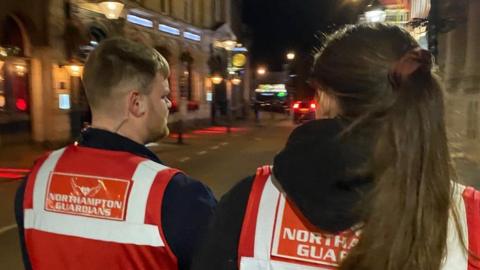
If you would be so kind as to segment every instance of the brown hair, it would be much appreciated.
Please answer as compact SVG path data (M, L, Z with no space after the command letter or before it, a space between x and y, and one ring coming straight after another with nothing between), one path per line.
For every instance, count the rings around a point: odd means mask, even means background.
M84 68L83 77L83 81L89 102L93 109L101 107L111 99L115 93L118 95L121 87L133 87L145 94L149 93L151 89L150 85L158 72L166 79L169 75L169 65L163 56L154 49L145 45L121 38L112 38L104 41L90 54Z
M338 100L342 117L352 122L351 133L359 126L367 126L373 129L377 137L372 160L372 169L375 181L373 190L363 203L366 210L361 239L343 262L340 269L345 270L408 270L412 269L427 270L438 270L445 255L448 220L452 193L451 182L453 172L449 155L445 126L442 90L430 68L419 68L397 84L389 81L390 70L406 54L419 46L415 40L405 31L395 26L383 24L364 24L355 26L348 26L330 36L323 47L316 56L313 72L314 79Z

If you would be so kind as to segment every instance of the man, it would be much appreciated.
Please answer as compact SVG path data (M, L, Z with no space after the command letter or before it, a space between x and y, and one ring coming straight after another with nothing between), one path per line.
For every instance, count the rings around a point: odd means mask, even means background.
M96 50L91 53L84 67L83 81L92 112L92 126L82 133L79 142L48 154L38 160L26 180L16 194L16 213L25 267L31 269L189 269L194 249L214 209L216 201L208 188L177 170L166 167L144 144L155 141L170 134L167 125L168 110L170 106L168 81L169 67L165 59L154 49L124 39L117 38L103 41Z

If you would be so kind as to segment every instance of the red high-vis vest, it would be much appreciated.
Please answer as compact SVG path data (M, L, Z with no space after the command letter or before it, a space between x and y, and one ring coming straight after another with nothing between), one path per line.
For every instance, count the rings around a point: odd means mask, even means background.
M25 191L24 202L24 224L26 245L30 261L33 269L77 269L82 270L131 269L160 269L164 270L177 269L177 259L169 247L162 229L161 216L162 202L165 189L171 178L179 171L127 152L111 151L75 146L73 145L53 152L39 160L35 165L29 177Z
M349 250L357 244L361 235L361 224L337 234L330 234L315 228L276 186L270 167L265 166L258 169L255 177L247 206L240 237L238 254L240 270L328 270L337 269L342 261L348 254ZM455 183L453 187L453 198L452 205L456 208L462 231L462 235L458 233L453 217L448 220L447 254L442 264L441 270L480 270L480 262L477 258L480 254L480 192L470 187L466 187ZM460 240L460 236L467 245L468 253Z

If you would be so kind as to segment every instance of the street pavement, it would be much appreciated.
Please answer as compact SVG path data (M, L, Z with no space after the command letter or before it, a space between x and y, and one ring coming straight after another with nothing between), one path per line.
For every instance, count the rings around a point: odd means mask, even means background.
M176 133L157 144L152 144L148 147L155 152L165 164L182 170L193 177L207 184L212 190L218 199L236 183L240 180L254 173L257 167L266 164L271 164L274 156L284 145L289 134L294 127L291 121L277 115L275 119L271 119L268 115L262 119L260 124L245 122L237 122L228 134L226 127L211 127L190 132L184 135L184 145L178 145ZM45 149L39 146L20 145L9 149L0 149L0 269L22 269L22 264L18 241L18 233L15 223L13 208L14 197L19 181L15 180L2 179L2 175L15 174L25 174L21 169L29 168L33 162ZM457 149L453 154L459 176L461 182L480 188L480 166L467 158ZM10 171L5 171L6 167Z

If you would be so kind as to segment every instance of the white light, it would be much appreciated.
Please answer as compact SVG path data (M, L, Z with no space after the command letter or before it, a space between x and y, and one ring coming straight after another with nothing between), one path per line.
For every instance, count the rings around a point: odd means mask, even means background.
M104 15L109 19L118 19L123 9L124 5L123 3L116 1L105 1L107 2L102 2L98 4Z
M128 16L127 14L127 21L131 22L130 23L142 26L149 28L152 28L153 26L153 21L143 18L133 15L129 14Z
M202 38L198 35L188 32L184 32L183 35L186 39L188 39L196 41L200 41L201 39Z
M236 52L247 52L248 50L244 47L238 47L236 48L235 48L231 51Z
M159 24L159 27L158 27L160 31L174 35L180 35L180 30L176 28L166 25L163 24Z
M296 55L294 54L296 53L291 52L287 54L287 59L290 60L294 60Z
M212 102L211 101L213 100L213 96L212 92L207 92L206 95L206 101Z
M222 42L224 48L229 51L233 51L236 47L237 42L233 40L227 40Z
M76 77L80 77L82 69L83 68L77 65L71 65L70 68L70 72L71 76Z
M383 10L371 10L373 11L369 11L365 12L366 21L369 22L384 22L386 19L386 12Z
M71 108L70 103L70 95L68 94L59 94L59 108L62 109L67 110Z
M90 41L90 44L93 46L97 46L98 44L98 42L96 41L92 41L94 40Z
M261 67L257 69L257 74L260 75L265 75L266 73L266 69L262 67Z
M26 67L22 65L15 65L15 70L17 75L20 76L24 76L26 71Z

